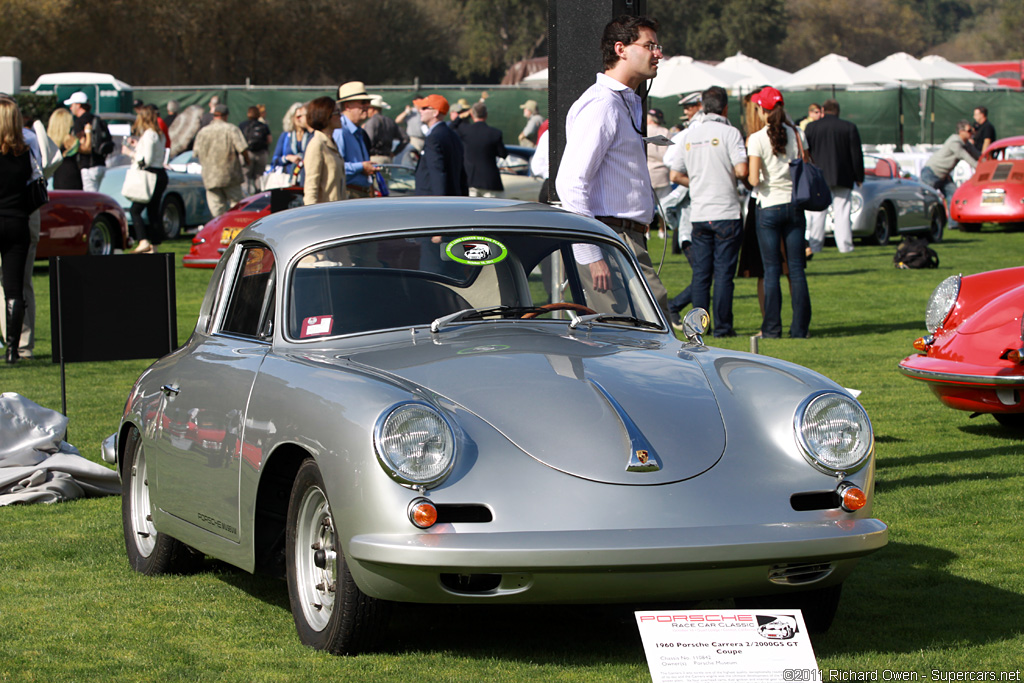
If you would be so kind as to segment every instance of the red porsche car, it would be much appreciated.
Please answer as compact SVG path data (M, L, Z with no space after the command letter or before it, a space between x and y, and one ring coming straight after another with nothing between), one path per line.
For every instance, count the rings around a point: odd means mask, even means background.
M74 190L50 190L48 203L41 208L41 220L40 239L36 255L37 260L47 259L51 256L80 255L112 255L115 249L123 249L129 245L129 232L125 213L115 200L104 194Z
M193 238L190 252L183 256L183 266L193 268L214 268L222 254L241 230L257 220L272 213L304 204L302 187L292 187L266 191L248 196L230 210L206 223Z
M977 232L983 223L997 223L1017 228L1024 227L1024 135L994 141L979 160L978 165L973 176L956 190L951 203L950 211L952 218L960 223L960 229L965 232Z
M1024 430L1024 314L1024 266L965 276L949 276L935 289L929 300L926 313L926 325L930 334L915 341L914 346L920 353L905 358L899 365L900 371L908 377L925 382L944 405L976 414L989 413L1001 424L1015 430Z

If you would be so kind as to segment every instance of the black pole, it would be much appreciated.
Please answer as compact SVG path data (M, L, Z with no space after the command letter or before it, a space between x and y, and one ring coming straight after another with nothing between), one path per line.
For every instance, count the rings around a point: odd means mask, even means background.
M900 82L898 94L899 99L898 102L898 150L902 153L904 150L904 118L903 101L902 97L903 93L903 87L902 82Z

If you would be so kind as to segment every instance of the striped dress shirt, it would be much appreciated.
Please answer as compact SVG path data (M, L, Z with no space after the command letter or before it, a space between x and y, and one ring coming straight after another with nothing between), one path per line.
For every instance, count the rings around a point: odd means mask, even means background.
M632 88L600 72L594 84L572 105L566 120L566 144L556 179L556 188L564 208L585 216L612 216L649 224L654 216L653 194L647 164L646 148L640 131L643 120L642 101ZM579 245L575 249L578 262L588 263L601 259L597 246Z

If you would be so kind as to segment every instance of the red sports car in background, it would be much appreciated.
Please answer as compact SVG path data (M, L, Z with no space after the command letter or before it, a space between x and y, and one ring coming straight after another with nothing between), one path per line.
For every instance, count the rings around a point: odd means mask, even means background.
M47 259L51 256L80 255L112 255L115 249L124 249L129 244L129 233L125 213L115 200L104 194L73 190L50 190L48 203L41 208L41 222L40 239L36 255L37 260Z
M913 344L921 353L907 357L899 365L900 371L909 377L925 382L946 406L975 413L990 413L1001 425L1024 431L1024 330L1021 323L1024 310L1024 266L965 276L949 276L935 289L929 300L926 313L926 325L930 333Z
M252 195L244 199L230 210L206 223L193 238L190 252L183 256L183 266L193 268L214 268L222 254L241 230L257 220L274 212L303 205L303 191L301 187L293 187L266 191Z
M978 165L973 176L956 190L951 203L950 211L952 218L960 223L960 229L965 232L977 232L983 223L996 223L1014 227L1024 227L1024 135L998 140L992 143L979 160Z

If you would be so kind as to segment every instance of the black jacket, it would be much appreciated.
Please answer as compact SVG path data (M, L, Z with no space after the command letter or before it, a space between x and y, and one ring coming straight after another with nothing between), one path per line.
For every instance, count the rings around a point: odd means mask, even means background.
M468 196L467 178L464 166L464 156L463 147L457 134L442 122L435 126L426 138L424 147L415 171L415 195L446 196Z
M461 126L458 130L464 148L465 164L469 187L487 190L501 191L504 189L495 158L505 158L508 154L502 139L502 132L483 121L479 121L471 124Z
M809 124L805 131L809 146L809 152L815 164L821 168L826 179L831 187L853 188L854 183L863 183L864 179L863 157L859 132L856 125L833 115L825 115L820 119Z

